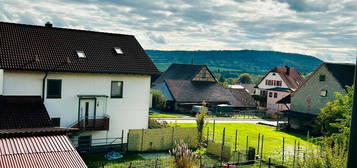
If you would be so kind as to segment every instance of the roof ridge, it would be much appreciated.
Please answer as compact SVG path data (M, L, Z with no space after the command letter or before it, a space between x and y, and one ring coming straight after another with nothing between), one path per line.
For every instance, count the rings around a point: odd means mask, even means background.
M92 33L97 33L111 35L129 36L136 37L133 35L127 34L115 33L105 32L90 30L77 29L61 27L47 27L39 25L26 24L20 23L16 23L6 22L0 21L0 24L6 24L19 26L32 27L41 28L50 29L54 29L66 31L76 31Z

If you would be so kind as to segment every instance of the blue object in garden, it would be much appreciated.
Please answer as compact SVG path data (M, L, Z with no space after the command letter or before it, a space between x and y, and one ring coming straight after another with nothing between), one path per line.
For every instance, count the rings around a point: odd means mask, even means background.
M117 152L116 152L110 151L112 152L108 152L105 156L106 159L110 161L111 160L115 160L123 157L123 155L121 153Z

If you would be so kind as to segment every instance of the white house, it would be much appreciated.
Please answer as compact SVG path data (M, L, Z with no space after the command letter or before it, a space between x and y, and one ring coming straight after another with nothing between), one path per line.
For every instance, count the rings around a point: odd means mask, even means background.
M76 30L72 29L56 28L49 24L45 26L38 26L8 23L0 22L0 96L41 96L45 106L54 124L63 127L71 128L73 127L80 128L81 132L78 136L88 140L100 138L115 138L121 136L122 130L148 128L148 117L151 76L160 73L146 54L134 36L99 32Z
M268 103L269 105L270 103L269 107L275 107L270 110L275 111L276 111L275 105L276 106L278 105L274 103L278 102L274 100L273 99L285 97L286 95L286 90L290 90L290 92L291 92L295 91L298 87L302 85L304 81L303 77L300 74L295 68L293 68L286 66L280 66L274 68L268 72L256 86L255 94L260 96L267 97L267 101L259 103L261 107L266 107ZM271 101L268 101L270 97Z

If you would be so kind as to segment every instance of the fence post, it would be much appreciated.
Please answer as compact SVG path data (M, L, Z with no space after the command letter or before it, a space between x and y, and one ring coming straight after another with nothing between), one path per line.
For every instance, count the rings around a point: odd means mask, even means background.
M297 154L297 159L296 160L298 164L300 152L300 142L298 141Z
M261 160L263 158L263 154L264 140L264 135L262 135L261 146L261 151L260 149L261 155Z
M225 140L225 127L223 130L222 142L221 151L221 157L220 160L221 158L221 163L223 163L223 152Z
M144 129L142 129L142 133L141 146L141 152L143 152L143 148L144 138Z
M282 165L284 165L284 153L285 149L284 151L285 143L285 139L283 136L282 143Z
M171 147L172 149L174 146L174 131L175 127L172 127L172 135L171 142L172 140Z
M246 154L248 154L248 150L249 142L249 137L247 135L246 140Z
M127 151L129 151L129 141L130 143L129 139L129 134L130 136L129 132L130 134L130 130L128 130L127 137Z
M294 145L294 149L293 153L294 151L293 156L293 165L292 163L293 168L295 167L295 163L296 151L296 144L297 146L296 142L297 143L295 138Z
M237 141L238 137L236 136L238 136L237 132L238 133L236 128L235 137L235 153L237 150Z
M122 130L121 141L121 152L124 152L124 146L123 148L124 142L123 143L124 138L124 130Z
M215 133L215 119L213 122L213 133L212 140L214 143Z
M257 143L258 141L257 146L257 154L259 154L260 148L260 133L258 134L258 138Z
M269 156L268 164L268 168L271 168L271 158Z
M207 137L206 138L208 142L209 140L209 127L207 127Z

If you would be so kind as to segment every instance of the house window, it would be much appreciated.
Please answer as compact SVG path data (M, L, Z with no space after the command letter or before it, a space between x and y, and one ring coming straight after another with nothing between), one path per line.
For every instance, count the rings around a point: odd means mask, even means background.
M119 47L114 47L115 52L118 54L123 54L123 52L121 48Z
M62 80L60 80L48 79L47 82L47 98L61 98L61 90Z
M274 93L274 98L277 98L277 93Z
M282 86L282 81L277 81L277 86Z
M61 126L60 125L60 118L51 118L52 122L52 126L57 127Z
M320 93L321 98L322 97L326 97L327 95L327 90L321 90Z
M326 76L324 75L320 75L319 77L319 81L325 81L326 80Z
M84 52L85 51L77 51L77 56L80 58L86 58L86 56Z
M272 97L272 92L269 92L269 97Z
M111 98L122 98L123 96L123 81L112 81L111 84Z

